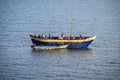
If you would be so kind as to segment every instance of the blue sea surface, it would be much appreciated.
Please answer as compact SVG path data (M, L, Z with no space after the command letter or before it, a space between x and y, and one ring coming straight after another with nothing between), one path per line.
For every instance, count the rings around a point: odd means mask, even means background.
M0 80L120 80L120 0L0 0ZM39 34L43 33L47 36L50 32L54 36L59 36L63 32L65 36L69 36L69 29L70 31L72 17L76 18L75 19L75 25L73 29L73 34L78 37L80 33L86 36L98 36L91 44L88 49L72 50L65 49L55 50L32 50L31 47L32 43L29 37L29 34Z

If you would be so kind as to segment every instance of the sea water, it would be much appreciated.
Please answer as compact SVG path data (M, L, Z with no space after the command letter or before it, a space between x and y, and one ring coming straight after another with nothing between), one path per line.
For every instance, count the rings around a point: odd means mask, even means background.
M0 0L0 80L120 80L120 23L120 0ZM98 36L91 44L88 49L72 50L65 49L55 50L39 50L39 51L31 49L32 42L29 38L29 34L42 34L48 35L49 33L54 36L59 36L62 32L65 36L69 36L69 32L71 25L71 21L73 17L75 20L75 24L73 28L73 36L79 36L79 34L83 34L85 36Z

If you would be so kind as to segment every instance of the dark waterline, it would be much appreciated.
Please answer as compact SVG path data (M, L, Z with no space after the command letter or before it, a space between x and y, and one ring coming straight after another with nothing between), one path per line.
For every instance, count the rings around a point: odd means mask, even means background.
M0 0L0 80L120 80L120 23L120 0L64 0L43 0L45 1L39 0L4 0ZM29 38L29 34L38 34L43 33L47 35L50 33L54 35L54 36L58 36L62 33L67 36L69 36L69 31L71 24L71 20L73 16L76 20L76 23L73 29L73 33L77 36L81 33L87 36L97 36L96 40L90 45L88 49L81 49L73 50L75 49L70 50L66 49L41 51L37 50L32 50L30 46L32 44Z

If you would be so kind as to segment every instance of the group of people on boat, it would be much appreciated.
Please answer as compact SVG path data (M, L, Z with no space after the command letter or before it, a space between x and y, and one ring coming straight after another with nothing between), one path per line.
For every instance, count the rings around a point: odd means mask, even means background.
M52 37L51 34L48 34L48 36L43 34L43 33L40 35L38 35L38 38L51 38Z
M38 35L34 35L35 38L46 39L76 39L77 38L76 37L64 37L64 36L63 32L59 37L52 37L54 36L49 33L48 36L43 34L44 33L40 34L37 36ZM79 37L78 36L77 39L86 39L85 38L81 33Z
M34 35L34 37L43 38L52 38L54 36L49 33L48 36L43 34L44 33L40 34L37 36L38 35ZM59 38L63 38L64 36L63 32L60 37L59 35Z

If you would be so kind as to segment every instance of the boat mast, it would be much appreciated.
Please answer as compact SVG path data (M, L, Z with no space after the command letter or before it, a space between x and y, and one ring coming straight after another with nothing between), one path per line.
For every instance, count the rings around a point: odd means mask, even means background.
M74 18L72 18L71 26L70 33L70 37L73 37L73 29L75 22Z

